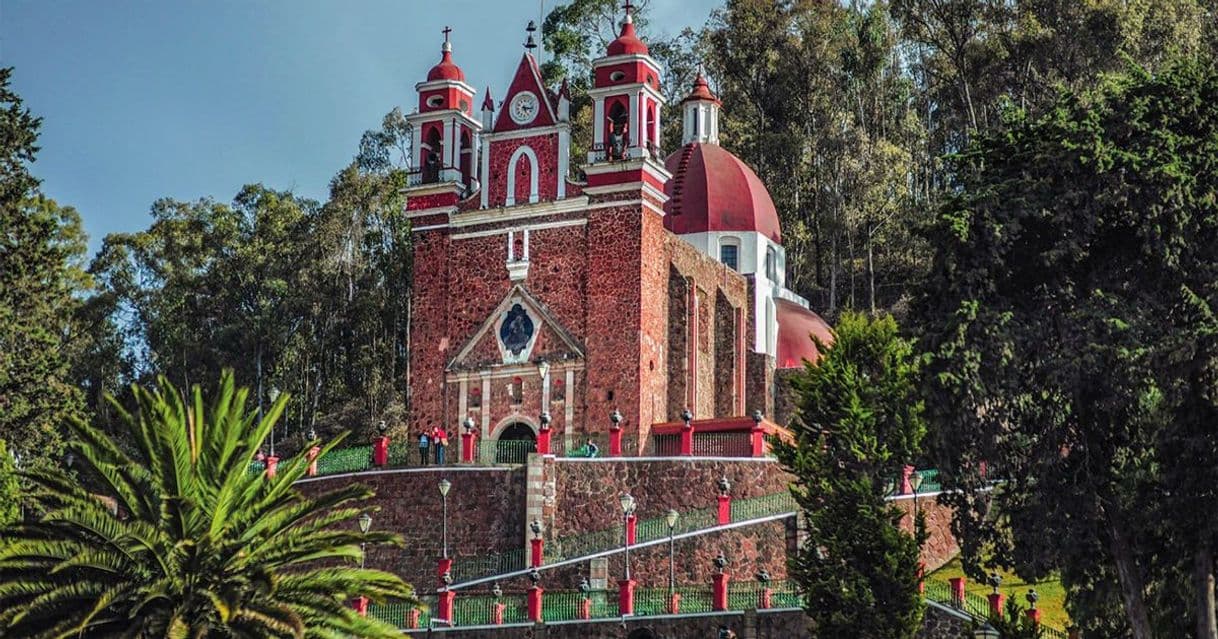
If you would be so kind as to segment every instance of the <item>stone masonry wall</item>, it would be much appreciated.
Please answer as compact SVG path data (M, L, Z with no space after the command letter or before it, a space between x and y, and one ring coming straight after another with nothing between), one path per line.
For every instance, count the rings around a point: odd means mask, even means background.
M463 557L519 548L523 542L525 502L523 469L475 469L435 468L360 474L357 479L342 475L301 482L297 487L307 495L316 495L357 481L376 492L373 502L381 509L372 515L374 529L397 532L405 537L405 548L369 547L367 565L396 573L423 591L432 590L437 583L436 565L441 554L443 510L438 484L443 477L452 483L448 498L448 527L449 553L456 563Z
M934 496L925 495L918 498L917 505L918 512L924 513L929 537L922 550L922 561L926 564L927 573L935 570L948 562L960 552L959 546L951 531L952 509L939 504ZM909 497L902 497L891 502L906 513L901 523L904 530L912 533L913 525L914 500Z

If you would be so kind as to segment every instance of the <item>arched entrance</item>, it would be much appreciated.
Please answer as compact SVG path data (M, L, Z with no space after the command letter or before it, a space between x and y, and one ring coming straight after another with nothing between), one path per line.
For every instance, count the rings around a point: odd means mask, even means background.
M532 427L525 423L515 422L505 427L498 436L496 448L495 463L522 464L526 462L528 454L536 451L536 436Z

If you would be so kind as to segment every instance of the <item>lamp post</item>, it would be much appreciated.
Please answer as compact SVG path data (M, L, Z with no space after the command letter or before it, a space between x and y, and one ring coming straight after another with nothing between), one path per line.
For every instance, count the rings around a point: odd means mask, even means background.
M280 394L279 388L273 386L268 392L268 396L273 406ZM273 424L270 434L270 444L271 456L275 456L275 427ZM259 418L262 419L261 409L261 405Z
M670 600L675 591L675 526L679 518L679 513L674 509L669 509L666 514L665 517L669 533L670 561L669 590Z
M371 515L367 513L363 513L358 520L359 529L362 535L367 535L371 527L372 521ZM361 540L361 569L365 568L366 551L365 553L366 543Z
M442 558L448 559L447 546L447 496L451 487L451 483L445 478L440 481L438 486L442 499Z
M916 529L918 514L919 516L919 506L918 502L920 485L921 487L923 480L922 476L916 469L910 477L910 484L913 493L914 507L914 517L913 526Z
M623 512L624 534L624 554L625 562L624 577L626 581L630 580L630 542L628 530L630 516L634 513L636 506L635 499L628 493L624 493L620 498L619 502Z

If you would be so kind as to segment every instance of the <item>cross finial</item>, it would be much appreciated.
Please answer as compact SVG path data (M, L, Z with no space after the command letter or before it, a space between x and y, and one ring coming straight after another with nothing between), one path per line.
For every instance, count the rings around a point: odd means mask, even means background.
M447 44L449 41L449 36L452 31L451 27L446 25L446 27L441 31L444 35L444 40Z
M625 10L628 17L635 7L632 0L625 0L623 7Z

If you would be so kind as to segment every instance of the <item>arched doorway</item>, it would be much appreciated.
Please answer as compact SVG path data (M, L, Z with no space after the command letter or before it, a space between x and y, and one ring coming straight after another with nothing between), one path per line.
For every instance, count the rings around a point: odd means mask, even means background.
M532 428L527 423L515 422L505 427L497 439L495 462L509 464L522 464L526 462L528 454L536 451L536 436Z

